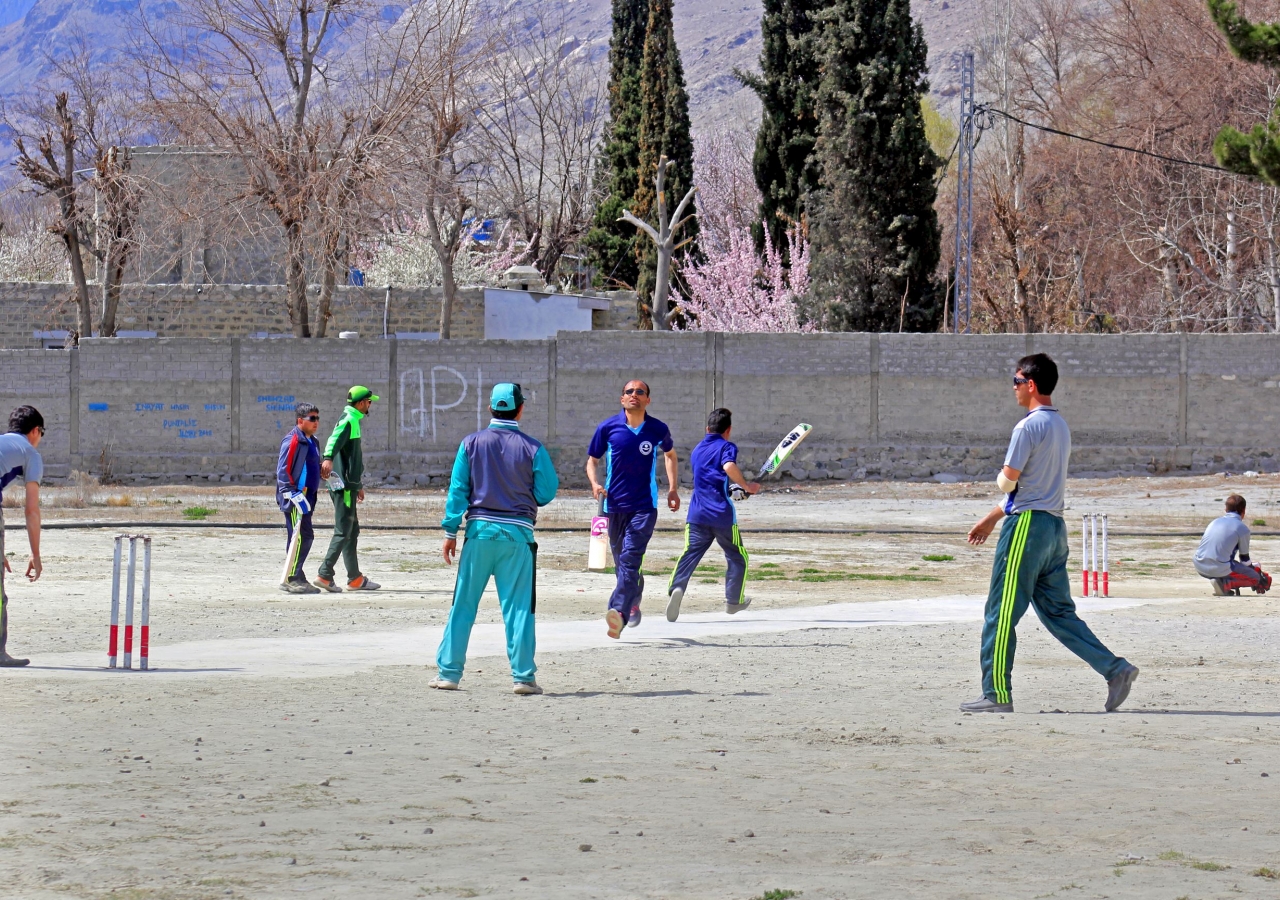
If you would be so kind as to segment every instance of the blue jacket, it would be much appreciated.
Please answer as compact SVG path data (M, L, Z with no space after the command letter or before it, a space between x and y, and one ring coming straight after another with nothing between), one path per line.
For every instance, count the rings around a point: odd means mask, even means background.
M516 421L493 419L487 429L469 435L461 442L454 464L442 527L449 537L455 537L465 515L469 523L484 522L495 524L512 539L531 541L538 508L551 503L558 489L558 479L548 452L539 441L521 432Z
M320 452L317 439L307 437L295 426L283 439L280 448L277 466L277 502L281 510L287 512L290 504L286 497L301 489L306 491L306 498L314 510L320 479Z

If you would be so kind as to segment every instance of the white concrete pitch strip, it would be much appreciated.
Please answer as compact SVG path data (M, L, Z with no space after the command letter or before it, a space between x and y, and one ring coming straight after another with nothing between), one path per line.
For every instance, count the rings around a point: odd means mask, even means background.
M654 604L638 629L626 629L620 641L607 638L603 618L584 621L543 621L537 627L538 654L649 645L686 645L715 637L787 632L801 630L980 622L985 599L984 595L956 595L940 597L773 609L756 607L732 617L722 613L685 614L675 623L666 622L661 604ZM323 677L344 675L386 666L432 666L442 629L439 625L394 631L341 633L301 637L204 640L173 645L151 644L151 671L138 675L147 678L247 675L283 677ZM39 656L29 668L8 671L46 676L116 676L121 670L105 670L105 654L71 653ZM467 656L473 659L506 656L504 633L500 624L476 624ZM1109 611L1180 600L1093 598L1077 602L1082 613Z

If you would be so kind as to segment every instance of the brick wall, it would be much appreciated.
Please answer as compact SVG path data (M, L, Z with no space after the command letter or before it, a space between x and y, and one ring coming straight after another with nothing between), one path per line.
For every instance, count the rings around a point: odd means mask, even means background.
M1015 359L1032 349L1050 352L1059 362L1063 378L1055 398L1074 431L1073 472L1150 473L1255 469L1276 471L1274 439L1280 428L1280 336L1150 336L746 335L594 332L561 334L555 341L336 341L314 344L282 339L85 340L78 351L0 350L0 402L35 402L51 423L45 450L51 476L62 477L73 467L97 473L104 461L124 480L269 480L280 438L292 424L292 404L304 399L321 407L327 434L352 383L365 384L382 396L364 430L371 481L423 484L446 478L460 437L485 423L487 394L496 381L518 380L529 398L524 427L549 446L565 479L580 485L585 448L597 422L616 411L620 388L631 377L646 379L654 390L653 414L670 424L683 459L702 435L706 413L719 404L733 408L744 467L756 467L781 436L799 420L815 425L814 435L797 453L787 471L795 478L928 478L943 472L993 478L1020 410L1013 403L1010 379Z

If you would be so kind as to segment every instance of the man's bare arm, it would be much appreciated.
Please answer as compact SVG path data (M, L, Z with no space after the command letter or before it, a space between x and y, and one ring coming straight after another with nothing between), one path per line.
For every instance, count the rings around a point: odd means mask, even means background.
M674 449L665 452L665 467L669 490L668 495L668 508L676 512L680 507L680 499L678 491L678 458Z
M39 483L29 481L26 485L26 492L24 508L24 515L31 552L31 556L26 575L30 581L38 580L42 572L42 564L40 550L41 517L39 495Z
M586 471L590 483L592 487L593 498L597 500L606 495L608 491L598 482L598 470L599 458L589 456L586 465Z

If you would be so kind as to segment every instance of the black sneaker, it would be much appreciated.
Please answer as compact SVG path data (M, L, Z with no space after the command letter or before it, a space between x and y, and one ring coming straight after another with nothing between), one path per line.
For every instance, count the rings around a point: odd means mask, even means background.
M1132 686L1139 674L1139 669L1135 666L1129 665L1125 669L1108 681L1108 694L1105 706L1105 711L1110 712L1119 708L1125 701L1129 695Z

